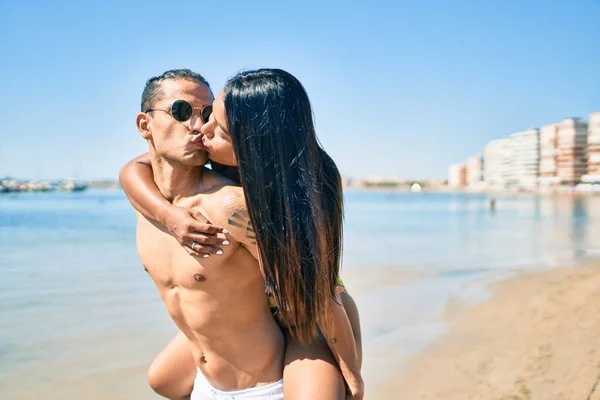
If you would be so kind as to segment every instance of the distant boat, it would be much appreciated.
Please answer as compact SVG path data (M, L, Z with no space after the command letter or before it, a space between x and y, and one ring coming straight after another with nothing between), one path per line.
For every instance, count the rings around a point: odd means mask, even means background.
M88 186L87 184L77 183L75 181L71 180L67 180L62 184L61 188L63 191L78 192L84 191Z
M418 183L414 183L411 187L411 192L416 193L422 192L421 191L422 189L420 184Z

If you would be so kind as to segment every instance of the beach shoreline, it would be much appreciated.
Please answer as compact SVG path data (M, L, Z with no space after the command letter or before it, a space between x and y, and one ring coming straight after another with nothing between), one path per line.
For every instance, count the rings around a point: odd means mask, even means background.
M589 261L575 267L567 267L531 272L522 272L515 276L491 285L491 298L473 305L452 301L446 307L444 318L449 327L448 333L408 361L407 367L399 365L398 372L377 387L367 389L367 399L425 399L556 400L580 399L600 400L600 303L600 261Z

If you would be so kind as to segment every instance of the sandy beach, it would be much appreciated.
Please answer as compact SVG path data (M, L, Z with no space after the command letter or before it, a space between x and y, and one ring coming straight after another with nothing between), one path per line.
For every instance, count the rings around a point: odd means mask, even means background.
M548 271L522 274L491 286L494 295L488 300L475 305L467 305L451 302L444 316L450 327L449 333L412 359L406 373L398 374L378 387L371 389L367 399L522 400L600 400L600 262L589 262L579 267L554 269Z

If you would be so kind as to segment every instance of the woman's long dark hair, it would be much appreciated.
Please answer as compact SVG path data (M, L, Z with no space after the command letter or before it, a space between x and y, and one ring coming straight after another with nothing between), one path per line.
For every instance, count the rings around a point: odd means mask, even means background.
M245 193L250 219L256 234L261 264L266 277L267 284L272 290L283 320L295 327L294 333L301 342L309 342L317 338L319 330L330 323L331 301L335 294L341 259L343 208L341 178L335 163L320 146L316 136L309 98L301 83L289 73L278 69L263 69L240 73L228 81L224 90L224 103L234 150L239 166L241 183Z

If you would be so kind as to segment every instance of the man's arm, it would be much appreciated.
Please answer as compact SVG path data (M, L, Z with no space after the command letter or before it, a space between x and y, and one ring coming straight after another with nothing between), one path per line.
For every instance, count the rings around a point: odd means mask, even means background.
M166 227L169 231L190 254L205 256L211 253L215 253L220 249L214 246L223 245L224 239L217 238L216 233L223 232L223 228L208 224L206 219L197 210L178 207L171 204L162 194L155 183L152 170L149 153L145 153L128 162L121 170L119 177L121 185L134 208L147 218L153 220ZM192 250L192 242L197 243Z

